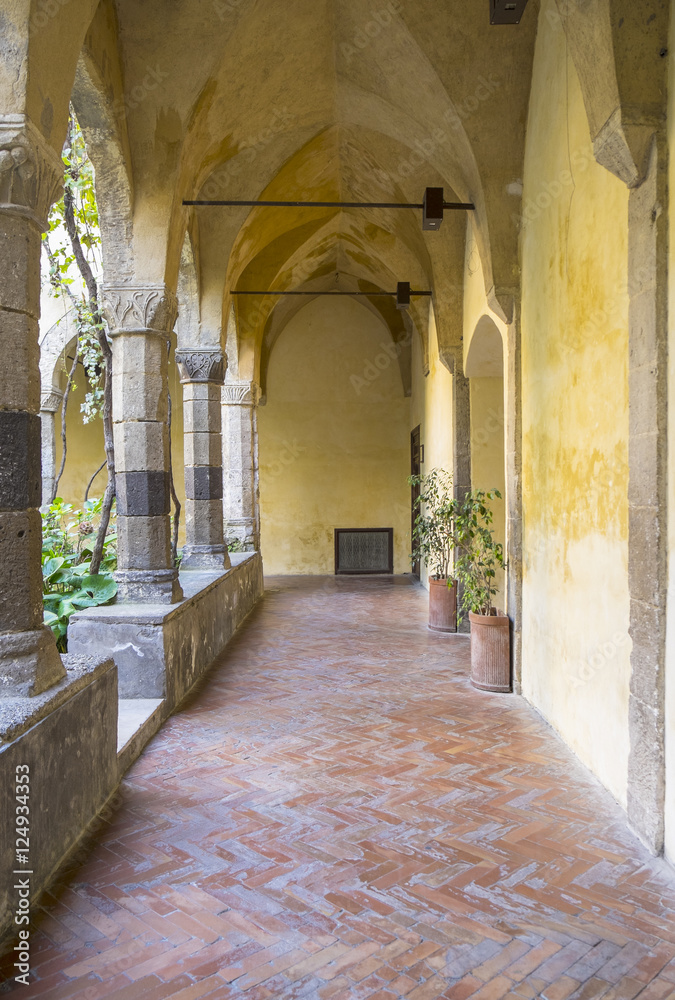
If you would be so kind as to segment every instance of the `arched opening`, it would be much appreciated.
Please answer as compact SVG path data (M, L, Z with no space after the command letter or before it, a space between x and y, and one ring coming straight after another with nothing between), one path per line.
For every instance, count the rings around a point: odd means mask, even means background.
M465 375L470 381L471 447L471 463L472 489L498 490L503 498L492 501L494 536L506 548L506 498L504 388L504 352L502 336L491 316L483 315L478 321L468 346L465 364ZM500 572L497 578L498 592L495 598L495 605L504 610L506 606L506 590L504 573Z
M266 404L258 410L260 462L261 543L266 572L274 574L329 574L334 572L334 530L341 528L394 528L394 573L409 573L409 489L406 482L408 471L409 400L405 398L395 343L384 322L353 297L318 297L294 314L277 338L269 359Z

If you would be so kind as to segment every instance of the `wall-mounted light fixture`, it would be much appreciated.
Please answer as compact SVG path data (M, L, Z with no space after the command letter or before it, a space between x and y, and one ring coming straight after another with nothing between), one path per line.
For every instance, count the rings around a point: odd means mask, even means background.
M407 308L410 306L411 296L411 288L409 282L398 282L397 286L396 301L397 310L402 310Z
M444 200L443 188L426 188L423 203L404 203L382 202L373 203L357 202L264 201L254 200L183 200L182 204L187 207L248 207L301 208L380 209L384 210L423 209L423 230L438 230L442 224L444 212L449 210L462 211L475 211L475 205L471 202L448 202Z
M527 0L489 0L490 6L490 24L494 25L515 24L519 23L526 7Z
M371 298L376 297L395 297L397 308L402 310L410 306L411 297L430 297L433 293L428 290L412 290L409 282L398 282L396 292L380 291L367 292L363 291L346 291L272 290L233 290L229 293L233 295L256 296L306 296L310 297L327 296L361 296Z

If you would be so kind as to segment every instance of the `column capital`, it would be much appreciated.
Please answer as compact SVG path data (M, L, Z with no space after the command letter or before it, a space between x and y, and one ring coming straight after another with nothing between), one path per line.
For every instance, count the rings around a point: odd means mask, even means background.
M163 336L170 334L175 324L178 314L178 306L176 296L163 284L135 285L106 285L102 295L102 309L112 336L119 334L144 334L153 333Z
M219 349L200 348L191 350L183 349L177 351L175 356L179 369L182 383L216 383L222 385L224 380L227 363L226 355Z
M40 408L41 412L55 413L59 408L63 399L64 393L55 387L51 387L50 389L42 393L41 397Z
M260 397L260 387L253 381L226 382L223 386L222 403L229 405L255 406L259 403Z
M59 196L63 183L64 167L61 159L26 115L16 114L0 116L0 211L22 214L34 221L42 230L46 229L49 212L53 203Z

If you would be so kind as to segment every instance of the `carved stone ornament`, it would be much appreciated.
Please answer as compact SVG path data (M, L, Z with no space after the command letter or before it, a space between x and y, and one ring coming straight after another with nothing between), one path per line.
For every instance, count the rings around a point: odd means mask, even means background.
M222 384L225 376L226 359L222 351L205 349L192 351L182 350L176 352L176 361L179 367L181 378L181 382L214 383Z
M135 333L154 332L165 335L172 331L178 315L177 297L167 289L164 284L147 286L125 285L104 288L102 299L102 309L112 335L119 333Z
M223 387L222 402L231 405L258 405L260 390L258 385L254 382L232 382L226 383Z
M61 159L45 141L42 135L25 115L8 115L0 117L0 208L22 212L35 220L42 229L46 228L48 215L52 204L57 200L62 188L64 168Z
M63 399L64 393L54 387L51 390L42 394L41 399L40 410L46 412L55 413L59 408Z

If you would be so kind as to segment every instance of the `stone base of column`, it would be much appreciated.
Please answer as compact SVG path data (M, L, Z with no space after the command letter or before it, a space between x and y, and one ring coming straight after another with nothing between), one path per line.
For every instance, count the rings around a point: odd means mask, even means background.
M114 574L118 586L117 603L170 604L177 603L183 599L183 592L178 579L178 569L164 570L120 571Z
M15 698L36 696L46 691L66 676L66 671L56 647L54 635L47 627L35 631L0 634L0 697L10 697Z
M260 542L257 523L255 519L251 518L244 518L240 519L229 519L224 522L224 530L226 541L230 542L237 541L241 551L259 551L260 547Z
M214 570L230 569L230 564L227 545L185 545L182 551L181 570Z

